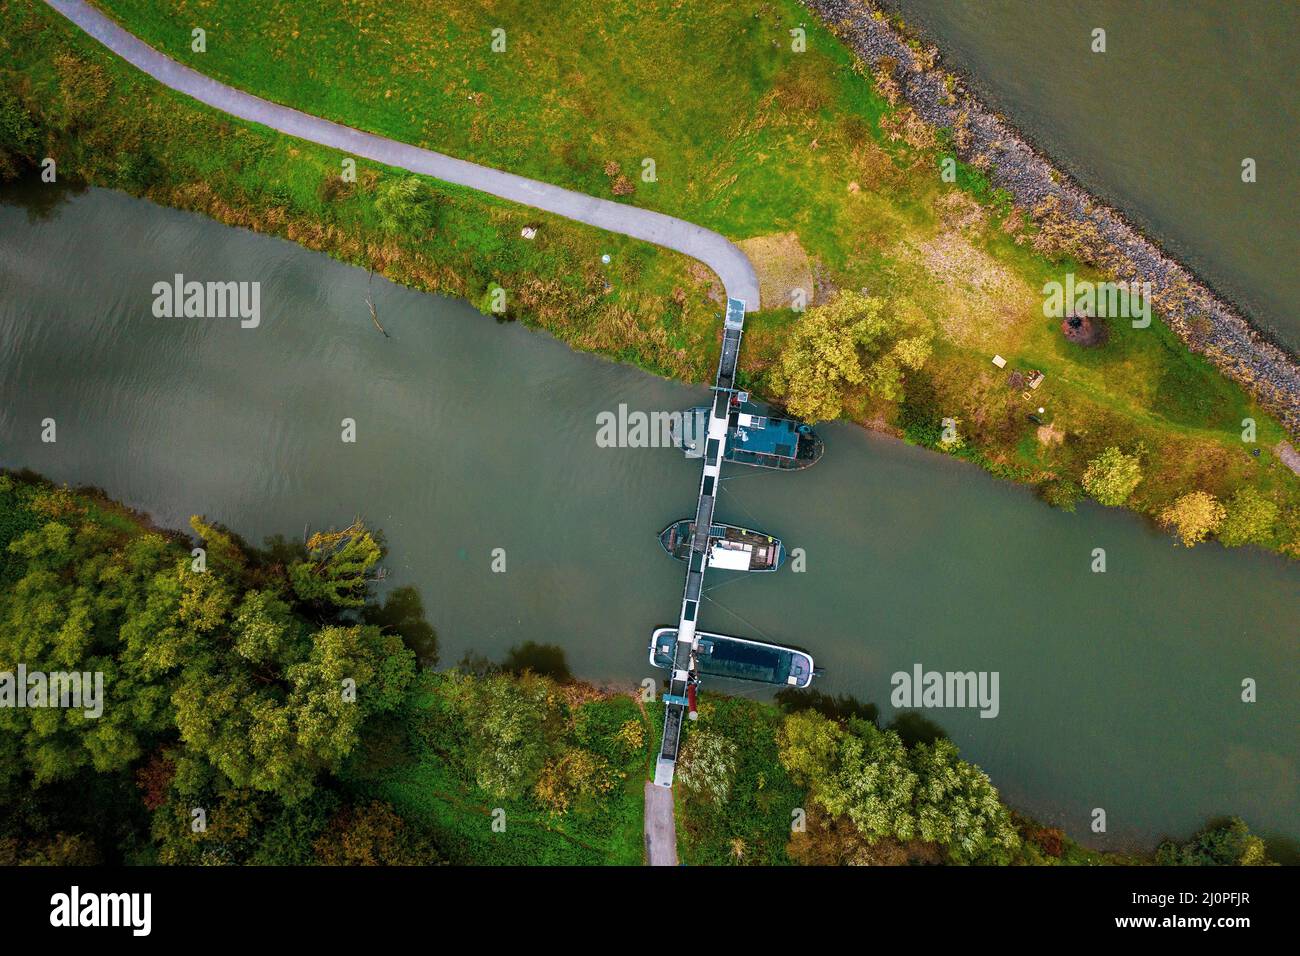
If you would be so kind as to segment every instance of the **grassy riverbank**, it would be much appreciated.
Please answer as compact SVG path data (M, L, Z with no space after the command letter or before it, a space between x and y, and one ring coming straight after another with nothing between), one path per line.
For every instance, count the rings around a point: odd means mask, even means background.
M528 2L427 4L368 0L337 7L261 0L103 0L101 6L155 47L235 86L358 127L540 179L681 216L740 240L760 270L766 309L749 321L741 382L782 399L771 370L805 319L790 308L791 288L807 288L814 306L840 291L865 289L883 300L890 334L927 339L931 355L893 391L850 383L838 397L847 418L938 447L944 418L954 419L962 441L942 446L1006 478L1041 485L1059 502L1072 499L1090 463L1112 445L1139 457L1143 478L1124 503L1155 516L1185 493L1203 490L1225 503L1250 486L1275 510L1246 540L1300 554L1300 481L1273 454L1283 430L1240 389L1184 347L1157 318L1147 330L1112 320L1106 344L1089 349L1070 343L1042 312L1044 282L1102 276L1069 258L1070 241L1051 243L974 169L959 166L955 185L938 175L952 132L927 130L794 0L749 4L548 3L544 17ZM716 281L682 257L454 188L430 184L433 211L427 227L394 230L375 207L395 172L360 163L356 185L339 181L340 156L214 114L143 79L34 0L4 0L0 80L33 126L25 156L57 155L62 172L286 237L421 288L445 291L483 304L494 285L506 289L510 316L542 326L574 345L691 382L709 378L717 355ZM1007 379L1014 370L1045 372L1044 383L1026 399ZM192 28L206 30L206 52L190 50ZM794 28L806 30L807 52L791 50ZM1257 422L1256 441L1242 442L1242 420ZM505 29L505 52L491 51L495 28ZM529 224L542 225L535 241L518 237ZM654 161L655 182L640 176L646 158ZM990 364L994 353L1009 359L1005 371Z

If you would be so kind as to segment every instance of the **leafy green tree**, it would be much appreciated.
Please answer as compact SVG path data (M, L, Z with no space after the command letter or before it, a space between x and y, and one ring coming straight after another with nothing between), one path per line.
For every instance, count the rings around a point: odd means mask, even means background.
M371 715L393 711L401 702L414 676L414 654L403 646L400 636L383 634L374 626L334 627L324 628L312 637L308 658L287 668L286 673L292 688L288 699L298 743L315 758L334 768L357 744L362 724Z
M777 734L779 761L795 782L804 785L814 785L825 778L838 764L840 745L845 733L838 723L813 710L806 710L788 715Z
M1019 846L1019 840L1007 809L1001 802L987 775L977 767L958 758L957 748L948 740L942 739L930 744L920 744L914 749L912 764L916 773L916 816L920 838L946 846L952 860L961 863L982 862L1006 864Z
M535 785L562 729L560 702L549 679L528 672L520 676L494 674L479 678L460 674L449 675L442 685L442 691L452 702L467 733L466 757L469 771L479 787L495 797L519 797Z
M1125 503L1142 479L1141 463L1137 456L1124 453L1119 447L1111 446L1104 450L1100 455L1089 462L1082 478L1083 489L1102 505L1117 506Z
M395 635L384 635L371 625L349 627L328 626L310 637L306 658L286 667L283 676L287 689L263 671L230 658L202 657L186 668L172 697L178 730L189 751L220 771L234 786L272 792L290 804L308 795L320 770L335 770L358 743L363 722L370 716L394 709L414 674L414 656Z
M0 838L0 866L8 867L19 866L95 866L104 862L93 840L82 834L57 833L51 837L31 840L20 840L14 837Z
M329 866L414 866L435 863L439 858L432 845L420 835L387 804L379 801L372 801L367 804L345 808L332 818L327 829L314 842L317 863Z
M30 114L14 94L8 89L0 88L0 181L17 177L23 167L34 161L39 137L38 129Z
M201 516L195 515L190 518L191 528L203 543L207 567L218 570L233 578L241 576L247 566L247 556L239 539L228 530L215 523L208 522Z
M328 608L361 608L366 604L371 572L382 556L382 546L360 521L341 531L315 534L308 540L308 559L293 562L287 570L294 593L300 600Z
M166 691L149 674L118 658L118 635L133 609L144 603L141 590L159 564L157 548L127 545L124 534L102 526L64 493L31 489L6 504L25 509L39 524L10 541L8 551L16 559L14 584L0 592L0 670L13 672L21 661L30 672L67 672L90 676L79 707L35 708L0 707L0 732L20 758L0 764L0 782L28 774L36 785L71 779L85 768L107 773L123 769L142 753L146 740L166 727ZM92 699L96 687L103 689L97 706Z
M1274 865L1268 856L1264 841L1250 832L1244 821L1236 817L1212 823L1194 836L1191 841L1181 844L1171 841L1164 841L1157 850L1156 864L1169 866L1238 866Z
M881 731L871 724L855 720L850 722L851 731L841 743L839 764L835 772L814 791L814 796L833 818L846 814L859 830L870 838L892 837L905 841L913 839L917 831L917 823L912 805L918 779L908 764L908 754L899 736L894 731Z
M900 324L916 332L917 321L885 315L885 300L846 290L829 303L809 309L795 325L772 373L772 386L783 395L792 413L811 422L838 417L841 413L844 389L853 386L864 386L874 395L889 400L901 399L906 371L921 369L933 351L929 331L900 336Z
M306 649L305 627L292 613L291 607L271 590L254 590L245 593L233 618L234 649L240 656L255 664L285 664L301 659Z
M1060 478L1044 482L1039 488L1039 495L1045 502L1066 512L1074 512L1083 492L1078 484L1067 478Z
M422 180L415 176L387 179L379 185L375 202L375 208L381 227L386 231L395 233L400 232L418 236L428 233L436 223L438 204L438 198Z
M822 807L833 820L846 816L869 841L888 837L908 841L915 835L916 823L911 807L917 779L908 764L908 753L899 735L892 731L880 731L872 722L850 717L847 731L839 723L811 710L789 715L778 734L779 759L794 781L810 786L813 802Z
M868 388L875 396L891 401L897 401L903 398L903 386L906 372L920 370L931 355L932 349L931 335L925 334L898 339L892 348L882 354L867 366L865 380Z
M1227 503L1223 521L1218 530L1218 540L1226 546L1234 547L1249 543L1266 544L1270 541L1279 515L1278 505L1251 486L1245 486L1238 490Z
M847 386L862 385L866 377L860 350L876 344L884 335L888 327L882 300L846 290L828 304L809 309L795 325L772 373L772 383L795 415L811 422L838 417L842 410L843 389Z
M414 656L396 632L356 622L352 609L367 597L368 573L381 554L379 542L360 526L313 539L311 550L282 550L306 598L297 597L282 558L249 551L232 533L195 517L191 523L204 542L207 566L196 567L186 545L149 530L107 501L6 476L0 479L0 530L5 548L4 587L0 587L0 672L24 663L33 671L102 674L102 711L95 717L82 712L95 707L0 708L0 806L13 794L49 794L83 786L130 794L136 816L141 801L156 821L160 860L167 862L272 862L311 862L279 841L273 849L257 849L266 821L277 820L277 840L323 828L332 808L308 813L322 772L336 772L359 745L366 723L402 706L415 673ZM196 843L189 835L189 806L228 809L222 838ZM403 604L399 623L413 629L420 607ZM125 814L113 809L96 826L114 826ZM307 624L296 601L306 600L316 624Z
M157 862L166 865L310 865L317 862L312 842L323 834L340 802L330 790L319 789L303 800L288 806L271 793L214 783L186 795L174 794L152 817L150 825L152 839L157 851ZM196 831L193 827L192 807L205 808L206 828Z

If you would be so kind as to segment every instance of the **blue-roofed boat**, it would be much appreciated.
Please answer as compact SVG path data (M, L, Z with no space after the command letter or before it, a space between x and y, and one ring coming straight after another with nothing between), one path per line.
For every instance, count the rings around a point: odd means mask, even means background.
M814 663L811 655L800 649L697 630L697 651L694 658L696 676L711 676L801 688L809 686L814 675ZM659 628L653 632L649 649L649 663L658 668L672 669L677 648L677 628Z
M742 392L732 396L728 412L728 429L723 459L733 463L780 470L801 470L816 463L824 452L824 443L811 426L797 420L774 414L765 406L744 400L747 394ZM687 459L704 457L710 408L704 405L687 410L682 416L680 425L673 424L673 440L684 452Z
M726 570L764 572L777 571L786 557L781 540L764 533L727 524L716 523L711 526L708 544L708 567ZM660 544L668 554L683 562L689 561L695 526L694 519L684 518L671 524L660 533Z

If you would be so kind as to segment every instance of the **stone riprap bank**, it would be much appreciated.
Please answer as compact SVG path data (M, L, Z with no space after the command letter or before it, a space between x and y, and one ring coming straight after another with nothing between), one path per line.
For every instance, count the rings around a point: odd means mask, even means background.
M1038 153L1019 132L988 110L951 75L917 54L889 24L883 13L865 0L799 0L851 48L873 73L887 57L898 64L894 75L904 99L924 121L937 128L965 128L959 157L986 170L993 184L1008 191L1018 205L1029 211L1055 198L1058 210L1084 230L1095 230L1109 247L1096 264L1124 281L1149 281L1161 316L1189 348L1204 355L1279 417L1293 437L1300 437L1300 366L1282 349L1265 338L1236 311L1113 210L1096 201Z

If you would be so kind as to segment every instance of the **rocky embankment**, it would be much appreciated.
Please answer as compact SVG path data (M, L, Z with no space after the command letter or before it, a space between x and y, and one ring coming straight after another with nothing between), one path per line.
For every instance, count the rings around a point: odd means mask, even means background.
M1151 282L1153 304L1164 319L1193 351L1201 353L1280 418L1292 436L1300 437L1300 367L1285 351L1266 339L1237 312L1114 211L1089 196L1033 149L1023 136L965 91L957 77L934 66L934 51L916 52L866 0L799 0L855 51L873 74L888 70L902 97L925 122L937 128L952 128L960 157L985 171L995 185L1009 192L1018 205L1036 219L1047 209L1053 217L1065 217L1087 240L1091 261L1121 281Z

